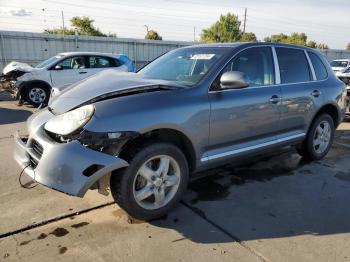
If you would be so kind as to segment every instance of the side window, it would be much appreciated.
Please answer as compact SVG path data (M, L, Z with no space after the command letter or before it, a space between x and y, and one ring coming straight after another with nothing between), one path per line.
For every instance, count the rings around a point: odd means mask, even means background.
M61 66L63 70L72 69L78 69L85 68L85 58L81 56L77 57L70 57L66 59L65 59L57 64L57 66Z
M110 66L114 67L118 67L122 65L122 63L117 59L111 59L112 63L111 62L112 65Z
M328 74L325 66L321 60L315 53L309 52L308 53L308 54L314 68L317 80L322 80L327 78Z
M243 51L238 54L224 69L222 73L229 71L239 71L244 73L246 80L249 84L249 86L260 86L271 85L275 84L274 69L274 64L271 47L254 47Z
M109 58L105 57L94 56L90 56L89 59L90 68L104 68L111 67L111 62Z
M295 83L302 82L306 82L311 80L311 76L308 61L303 50L301 50L290 48L284 48L276 47L276 51L279 63L281 80L281 84Z

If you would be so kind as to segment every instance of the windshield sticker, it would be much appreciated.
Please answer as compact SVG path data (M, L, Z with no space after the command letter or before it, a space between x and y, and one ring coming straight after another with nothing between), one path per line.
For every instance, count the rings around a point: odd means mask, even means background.
M192 56L191 59L194 60L208 60L212 59L215 55L216 54L196 54Z

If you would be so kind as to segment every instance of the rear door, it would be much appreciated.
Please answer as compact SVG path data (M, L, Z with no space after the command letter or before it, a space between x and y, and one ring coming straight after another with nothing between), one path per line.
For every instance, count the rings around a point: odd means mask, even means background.
M73 56L65 59L59 62L54 66L50 70L51 79L52 83L52 86L62 86L68 84L72 84L78 81L83 79L88 76L86 56Z
M121 62L118 59L104 56L99 56L95 55L95 56L90 55L88 61L89 65L88 72L88 76L93 75L103 70L110 69L110 68L117 69L121 66Z
M305 133L310 120L315 111L322 102L321 92L319 82L316 78L314 70L307 52L302 49L282 47L275 47L278 60L281 80L282 95L281 116L281 127L284 135L291 134Z
M264 143L270 143L274 138L279 129L281 90L279 85L276 85L275 74L275 67L272 48L268 46L264 47L255 47L249 48L237 54L221 73L217 78L209 92L209 97L211 105L209 150L206 156L203 160L214 160L232 156L236 154L242 154L249 153L253 147L263 147ZM250 87L239 89L219 89L220 76L226 71L238 71L244 73L246 79Z

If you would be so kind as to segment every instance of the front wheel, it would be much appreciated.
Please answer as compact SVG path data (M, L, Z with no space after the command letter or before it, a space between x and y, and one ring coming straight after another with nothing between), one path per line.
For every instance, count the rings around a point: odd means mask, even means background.
M26 101L35 107L37 107L41 105L42 104L47 104L49 100L49 92L48 88L44 87L40 85L30 85L24 91L24 95L23 97L25 101Z
M189 174L187 161L181 150L172 144L162 143L156 143L143 148L132 158L128 167L122 171L114 173L111 177L110 186L113 197L117 204L133 217L138 219L147 220L158 218L164 215L178 202L185 191L187 186Z
M314 120L311 126L306 138L302 144L298 149L298 153L304 157L311 160L319 160L323 158L328 152L331 148L334 136L335 130L334 124L333 120L330 115L326 114L321 114Z

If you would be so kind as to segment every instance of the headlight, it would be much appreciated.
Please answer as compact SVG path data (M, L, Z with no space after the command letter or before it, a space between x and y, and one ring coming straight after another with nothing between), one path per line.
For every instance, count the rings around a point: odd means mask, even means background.
M90 120L93 115L95 110L93 105L87 105L82 107L81 107L72 111L56 116L47 122L44 127L47 131L57 134L65 136L71 134L82 127Z

